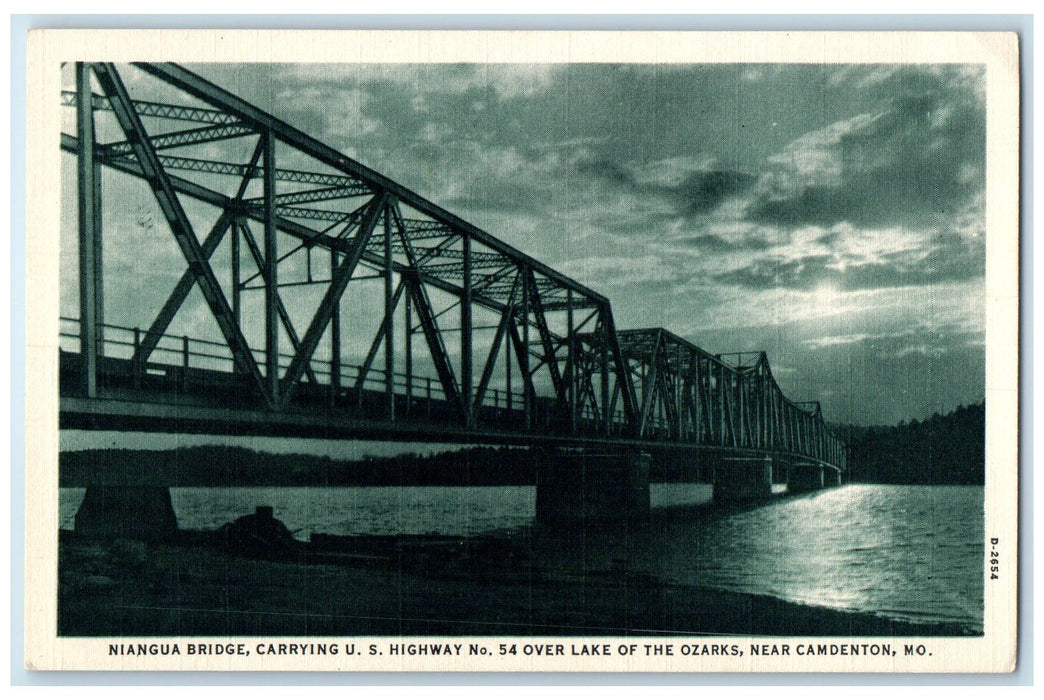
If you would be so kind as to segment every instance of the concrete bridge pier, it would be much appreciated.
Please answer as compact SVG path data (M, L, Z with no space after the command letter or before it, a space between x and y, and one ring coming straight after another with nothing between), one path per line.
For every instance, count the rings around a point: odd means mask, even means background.
M536 519L539 524L560 524L565 522L633 521L647 519L650 511L650 455L636 451L608 454L550 451L539 455L537 468Z
M823 489L826 485L825 473L826 468L820 464L804 462L796 462L790 466L787 483L788 492L795 493Z
M732 456L722 457L714 472L713 497L716 502L768 499L771 495L773 464L770 456Z
M85 538L111 540L120 539L133 539L152 544L171 543L177 538L178 524L168 488L161 486L87 486L82 504L75 515L74 528L77 535Z

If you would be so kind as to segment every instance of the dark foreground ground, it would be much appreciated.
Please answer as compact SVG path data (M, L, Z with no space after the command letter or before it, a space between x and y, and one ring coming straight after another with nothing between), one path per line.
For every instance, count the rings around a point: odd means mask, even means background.
M64 533L60 543L58 632L62 636L212 636L503 635L703 635L944 636L972 634L956 625L907 624L873 616L793 604L775 598L677 585L620 570L579 573L545 571L516 559L511 548L474 547L446 558L445 543L409 548L398 547L396 557L370 555L363 546L348 554L311 555L277 560L242 556L198 544L149 547L125 540L109 543L86 542ZM389 548L389 543L369 543L374 552Z

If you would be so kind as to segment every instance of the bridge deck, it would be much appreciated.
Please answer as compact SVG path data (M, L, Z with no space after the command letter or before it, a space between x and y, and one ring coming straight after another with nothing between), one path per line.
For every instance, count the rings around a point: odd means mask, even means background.
M661 455L661 461L677 467L679 459L699 460L712 457L771 455L789 462L807 461L838 470L833 464L786 450L783 445L768 449L669 441L666 429L653 439L628 437L621 421L615 435L600 434L602 426L598 420L586 420L575 433L565 421L554 421L554 400L544 398L540 431L525 430L525 413L518 407L487 405L472 429L462 427L452 404L439 396L410 398L398 393L395 418L380 417L385 398L380 390L343 388L334 393L329 385L308 386L291 405L272 410L255 397L250 401L251 384L246 377L213 370L150 363L148 372L136 377L131 360L107 358L100 364L98 395L89 399L74 389L82 364L77 353L60 353L60 429L344 439L361 439L386 441L579 448L616 452L636 449Z

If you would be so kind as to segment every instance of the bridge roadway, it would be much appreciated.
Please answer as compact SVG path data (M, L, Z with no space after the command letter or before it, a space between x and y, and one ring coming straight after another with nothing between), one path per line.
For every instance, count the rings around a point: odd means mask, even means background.
M609 299L211 82L175 64L75 63L64 68L76 89L61 94L76 133L62 133L63 168L76 173L75 211L64 211L62 221L78 221L78 313L61 320L59 383L61 428L356 438L431 442L542 445L583 449L585 454L673 455L714 456L716 480L723 493L762 493L773 460L786 463L808 488L846 469L846 447L828 428L817 402L797 403L782 394L764 352L714 355L663 328L617 330ZM154 272L169 273L170 258L142 259L138 272L149 291L130 304L105 304L105 246L153 246L166 229L184 266L164 302L152 305ZM152 193L152 209L132 212L107 190L115 182ZM207 338L176 333L201 313L214 322ZM362 357L347 347L369 340ZM143 215L158 226L140 226Z

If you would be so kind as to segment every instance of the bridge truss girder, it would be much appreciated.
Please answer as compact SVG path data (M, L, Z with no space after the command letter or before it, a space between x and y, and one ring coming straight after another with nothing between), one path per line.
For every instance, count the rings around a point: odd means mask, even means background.
M79 392L88 398L98 396L108 320L103 293L103 206L113 206L101 191L101 168L148 185L186 266L142 333L135 327L131 363L135 377L145 376L193 289L199 289L220 336L217 342L238 379L237 400L272 410L286 410L326 394L332 406L374 409L390 423L413 417L426 399L429 417L434 394L456 429L579 437L618 437L787 453L844 467L845 447L828 430L818 406L794 403L780 391L764 353L713 355L661 328L618 332L608 300L402 186L181 67L169 64L137 64L131 70L108 64L76 63L76 90L62 94L63 104L76 110L75 134L61 134L61 148L76 159L79 242ZM352 305L347 292L377 280L383 289ZM354 378L346 376L352 341L365 347ZM157 93L170 93L170 102L134 98L127 85ZM243 294L262 291L261 313L250 313ZM106 121L117 139L100 144L98 122ZM313 276L313 254L328 258L321 280ZM183 339L183 376L190 368L189 337ZM293 295L302 288L318 292L309 303ZM121 78L127 69L138 72L131 84ZM370 314L372 333L356 316ZM294 278L293 269L307 269L307 279ZM246 339L252 334L262 339L256 349ZM230 255L227 267L216 260L224 251Z
M638 416L638 435L643 439L688 442L732 448L775 452L810 458L844 468L846 458L845 445L829 431L818 402L795 403L784 395L773 376L766 354L762 352L713 355L662 328L620 331L619 340L640 408Z
M334 396L350 388L360 398L384 348L383 385L385 418L396 421L396 405L409 411L419 390L414 372L414 336L421 336L441 400L454 407L457 421L469 428L515 416L520 430L540 432L630 434L637 411L616 338L608 300L387 178L177 65L137 63L132 70L109 64L76 63L77 91L62 94L63 104L76 108L76 134L62 134L62 149L76 158L80 223L80 354L83 359L82 391L90 398L98 393L99 360L104 357L105 309L101 294L102 206L113 206L100 193L101 167L148 184L184 259L185 270L142 333L135 328L132 361L136 373L145 373L193 288L201 290L234 373L249 381L250 390L238 397L279 411L322 385ZM373 279L384 281L379 323L352 385L344 382L344 317L361 309L345 308L346 290ZM597 377L584 374L579 336L596 336L611 362L603 362ZM244 314L243 294L252 290L263 291L262 319ZM103 117L119 128L120 139L100 144L94 123ZM312 277L312 254L320 250L329 256L329 273L322 281ZM148 83L151 93L172 93L171 102L134 98L129 90ZM290 298L298 285L322 292L312 307ZM476 314L495 319L495 332L477 343ZM290 279L283 270L307 256L308 280ZM249 325L264 325L259 349L247 341ZM230 248L231 261L226 280L214 256ZM217 209L217 216L204 216L195 202ZM606 404L610 397L622 407L617 418ZM236 160L244 145L253 153L247 160ZM128 69L136 72L134 82L121 77ZM178 104L186 95L197 104ZM184 339L187 368L189 339Z

